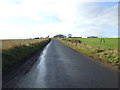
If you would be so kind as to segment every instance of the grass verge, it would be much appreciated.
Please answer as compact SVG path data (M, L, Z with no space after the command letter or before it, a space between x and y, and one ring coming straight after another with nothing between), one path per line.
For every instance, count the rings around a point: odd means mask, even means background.
M39 51L43 49L50 41L50 39L48 40L46 40L39 42L31 44L24 45L20 46L17 46L13 48L7 49L3 49L2 52L2 65L3 75L5 75L10 72L13 68L15 66L19 66L23 63L34 54Z
M68 46L74 49L75 50L76 50L85 54L88 56L92 57L93 58L94 58L102 63L103 63L118 71L120 71L120 62L119 58L118 53L115 49L115 52L114 49L107 49L93 46L85 43L86 44L83 43L77 44L77 47L75 43L70 43L72 42L65 41L62 39L58 39L60 38L56 39Z

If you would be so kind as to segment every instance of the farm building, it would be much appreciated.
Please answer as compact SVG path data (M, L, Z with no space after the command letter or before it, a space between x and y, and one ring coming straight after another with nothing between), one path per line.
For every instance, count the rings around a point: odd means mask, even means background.
M68 38L72 38L72 34L68 34Z
M99 38L96 36L88 36L90 37L86 37L89 38Z
M71 37L74 38L83 38L81 37Z
M61 38L66 38L66 36L61 34L57 34L59 35L55 35L54 37Z

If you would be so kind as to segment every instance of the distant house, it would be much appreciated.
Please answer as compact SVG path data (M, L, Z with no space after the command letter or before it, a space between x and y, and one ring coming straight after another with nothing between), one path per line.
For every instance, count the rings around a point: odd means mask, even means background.
M72 37L75 38L83 38L81 37Z
M35 37L34 39L39 39L39 37Z
M88 36L90 37L86 37L89 38L99 38L96 36Z
M54 37L61 38L66 38L66 36L61 34L57 34L59 35L55 35Z
M72 38L72 34L68 34L68 38Z

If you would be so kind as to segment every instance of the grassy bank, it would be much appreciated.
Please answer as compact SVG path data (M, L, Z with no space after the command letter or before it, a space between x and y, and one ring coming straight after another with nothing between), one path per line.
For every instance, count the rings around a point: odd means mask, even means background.
M7 45L2 47L4 47L2 50L2 64L3 74L5 74L9 72L12 68L13 67L17 65L18 66L25 62L26 60L34 54L42 49L43 49L44 46L48 43L49 43L50 39L39 40L35 40L36 39L32 40L11 40L11 43L12 42L13 42L15 43L13 44L13 43L12 43L11 44L9 39L8 41L4 41L3 40L2 45L5 45L6 44ZM9 45L8 45L5 43L9 43ZM10 45L11 47L9 48L8 46ZM14 44L17 43L16 44L15 46ZM21 44L18 44L19 43Z
M105 42L102 41L102 43L100 38L68 38L66 39L57 39L62 42L66 45L74 49L87 55L93 58L95 58L99 61L103 63L107 64L112 67L118 70L120 70L120 60L118 54L119 49L118 48L118 39L116 38L104 38L105 40ZM80 43L74 42L71 41L73 40L78 40L82 41Z

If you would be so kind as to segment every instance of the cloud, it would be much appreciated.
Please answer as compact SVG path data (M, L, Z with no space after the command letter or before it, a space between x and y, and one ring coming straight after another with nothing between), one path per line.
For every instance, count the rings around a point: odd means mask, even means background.
M77 15L79 16L77 16L75 21L73 22L75 22L77 26L76 28L83 33L87 34L88 36L90 35L94 35L101 36L101 34L104 34L103 27L107 26L111 26L115 28L118 28L118 12L117 8L118 10L118 5L113 6L108 8L104 8L100 6L97 6L93 3L88 3L86 4L86 3L84 4L78 8L79 9L79 13ZM116 31L118 30L116 29L115 29ZM108 33L110 33L109 31Z
M100 5L96 4L96 2L94 2L99 0L91 0L91 2L87 0L62 0L1 0L0 3L0 9L1 15L0 13L0 18L2 18L6 21L0 21L0 23L2 26L0 28L2 31L0 37L1 38L8 38L13 36L17 36L17 35L24 38L38 36L45 36L49 35L53 36L60 33L67 35L67 34L72 33L74 37L75 36L83 36L83 37L91 35L95 35L99 36L104 33L105 30L102 28L106 26L111 26L117 28L118 24L117 22L118 20L117 12L118 6L116 5L114 6L104 7ZM10 33L5 33L5 32L9 32ZM21 22L20 20L21 18Z
M27 31L30 31L26 29L28 28L22 27L18 26L20 25L7 23L3 22L0 22L0 30L3 32L0 32L0 38L4 38L2 39L6 38L10 38L14 36L22 37L29 37L30 33ZM26 34L29 33L29 35ZM17 38L18 37L16 37L16 38Z

